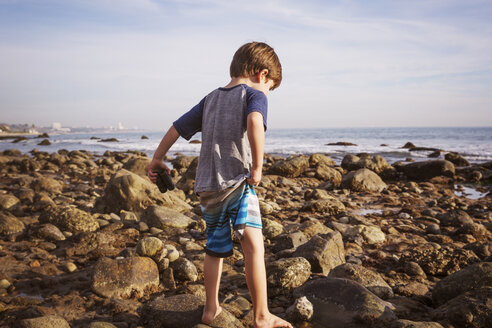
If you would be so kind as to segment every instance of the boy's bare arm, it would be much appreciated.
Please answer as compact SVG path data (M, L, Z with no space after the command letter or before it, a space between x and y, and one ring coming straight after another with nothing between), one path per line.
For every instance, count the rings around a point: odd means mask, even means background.
M247 180L250 185L257 186L261 180L262 176L262 172L264 151L265 131L264 133L263 115L258 112L253 112L248 115L247 120L247 133L252 153L252 161L251 178Z
M156 182L157 175L157 171L165 170L170 174L170 169L165 165L163 161L165 156L167 152L180 136L178 132L173 125L172 125L168 131L162 139L158 147L155 152L152 160L147 169L148 176L152 182Z

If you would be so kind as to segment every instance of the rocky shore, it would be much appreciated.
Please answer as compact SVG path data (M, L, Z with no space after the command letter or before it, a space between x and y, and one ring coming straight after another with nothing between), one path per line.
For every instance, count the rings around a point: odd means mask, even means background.
M339 167L328 155L315 154L285 158L266 156L263 180L257 190L263 217L270 310L295 323L295 327L388 327L393 328L492 327L491 198L492 162L470 165L455 154L440 160L388 163L383 157L366 154L346 155ZM140 152L108 152L98 155L82 151L34 152L23 154L16 150L6 150L0 156L0 327L89 327L93 328L180 327L209 327L199 323L203 304L203 248L207 239L197 197L192 193L198 158L179 155L168 159L173 165L172 175L178 189L162 195L144 174L150 159ZM244 276L244 260L238 242L233 255L225 260L220 295L224 311L213 322L212 327L251 327L252 308ZM478 188L485 196L473 200L458 192L464 186Z

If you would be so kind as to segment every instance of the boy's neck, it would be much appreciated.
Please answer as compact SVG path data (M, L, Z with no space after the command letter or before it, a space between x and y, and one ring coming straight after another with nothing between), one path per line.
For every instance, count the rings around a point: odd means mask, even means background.
M254 83L251 78L247 77L233 77L229 83L224 87L227 88L231 88L238 85L243 84L245 84L249 86L249 87L253 87Z

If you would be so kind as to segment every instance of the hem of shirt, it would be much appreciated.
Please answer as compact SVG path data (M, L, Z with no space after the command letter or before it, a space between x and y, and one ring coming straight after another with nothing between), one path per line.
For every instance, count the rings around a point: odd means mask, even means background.
M233 254L233 250L227 251L229 252L219 253L215 252L208 249L205 249L205 253L211 256L218 258L225 258L231 256Z
M202 187L198 189L194 189L194 193L198 195L199 195L200 192L220 192L228 189L233 187L237 187L233 189L235 189L241 185L245 180L249 178L249 174L250 173L244 174L244 176L236 180L230 180L233 182L224 186L218 186L214 188L210 187Z

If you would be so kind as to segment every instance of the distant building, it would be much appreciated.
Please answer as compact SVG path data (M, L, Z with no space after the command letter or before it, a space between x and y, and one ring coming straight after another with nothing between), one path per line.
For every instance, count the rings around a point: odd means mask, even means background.
M52 129L50 130L57 132L70 132L70 128L66 128L62 127L61 123L57 122L53 122L52 125Z
M118 122L118 124L117 129L120 130L124 130L124 128L121 122Z

